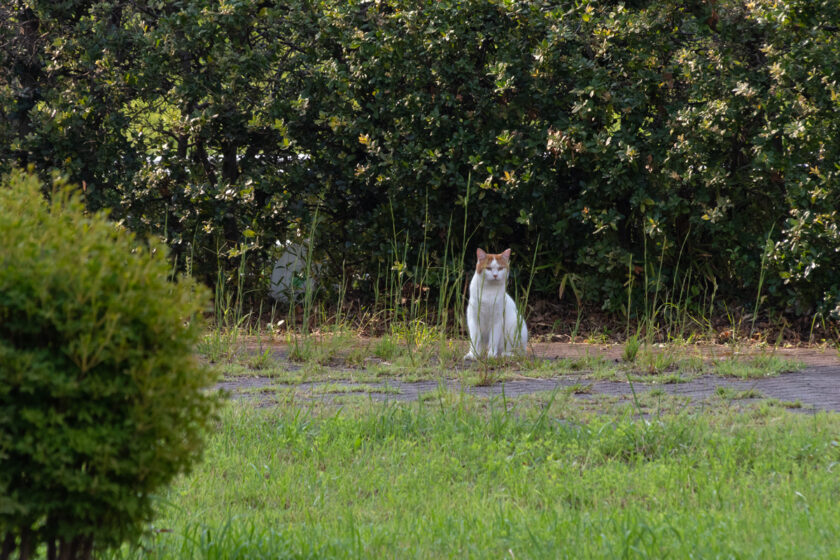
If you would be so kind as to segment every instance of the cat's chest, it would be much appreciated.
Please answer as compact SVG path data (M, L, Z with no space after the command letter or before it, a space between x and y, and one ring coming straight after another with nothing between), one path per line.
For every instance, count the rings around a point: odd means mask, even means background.
M474 278L471 285L470 296L470 305L476 311L482 315L491 315L504 309L506 301L506 293L504 285L496 286L481 282L479 278Z

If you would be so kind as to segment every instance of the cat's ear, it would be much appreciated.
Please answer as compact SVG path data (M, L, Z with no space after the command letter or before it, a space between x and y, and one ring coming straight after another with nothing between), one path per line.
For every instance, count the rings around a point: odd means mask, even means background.
M507 248L504 252L501 253L502 258L507 262L510 260L511 249Z
M478 261L484 260L486 257L486 253L483 249L479 248L478 248L476 253Z

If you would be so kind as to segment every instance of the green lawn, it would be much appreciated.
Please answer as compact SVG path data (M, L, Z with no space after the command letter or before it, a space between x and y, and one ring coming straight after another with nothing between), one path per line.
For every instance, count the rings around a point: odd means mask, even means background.
M633 406L613 399L578 399L566 393L538 394L512 401L482 399L443 391L434 398L406 404L380 404L361 397L344 397L340 404L281 405L259 409L233 401L223 411L202 463L159 498L159 517L142 550L122 550L122 557L165 558L466 558L840 558L840 414L791 413L769 403L751 404L739 411L725 404L702 408L676 406L676 399L659 394Z

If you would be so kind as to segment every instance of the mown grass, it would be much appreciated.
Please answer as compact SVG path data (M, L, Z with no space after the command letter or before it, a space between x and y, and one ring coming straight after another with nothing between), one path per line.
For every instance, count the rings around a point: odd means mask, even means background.
M639 405L596 404L558 392L519 399L479 399L442 390L431 398L408 404L384 404L356 399L339 408L321 403L257 409L232 401L222 413L202 463L160 497L154 530L139 549L124 549L119 556L130 558L373 558L386 557L449 558L711 558L837 558L840 484L840 416L832 414L795 415L764 403L739 414L719 408L680 408L676 399L658 417L652 414L669 396L648 394Z
M722 376L746 378L755 378L772 376L776 376L781 373L795 371L802 368L800 363L768 354L741 358L729 358L722 360L716 360L714 363L714 368L717 374Z
M356 384L332 383L319 385L312 388L312 394L332 394L355 393L364 393L368 394L372 393L387 394L400 394L400 389L386 385L376 386L378 385Z

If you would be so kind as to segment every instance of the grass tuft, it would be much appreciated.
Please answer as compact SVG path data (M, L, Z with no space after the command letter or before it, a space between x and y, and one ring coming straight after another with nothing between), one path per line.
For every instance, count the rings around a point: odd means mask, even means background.
M625 342L622 355L622 359L626 362L632 363L636 361L637 356L641 346L641 341L637 335L631 335Z
M766 355L750 356L742 358L732 357L715 361L713 365L716 374L726 377L749 378L772 377L784 373L796 371L801 369L805 366L800 362L776 356L771 354Z

